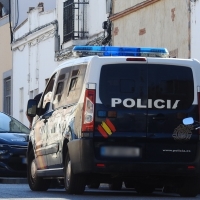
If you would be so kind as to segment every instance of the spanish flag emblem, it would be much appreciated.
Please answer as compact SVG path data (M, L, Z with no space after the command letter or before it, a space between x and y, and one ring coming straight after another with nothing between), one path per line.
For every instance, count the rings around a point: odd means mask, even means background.
M106 119L104 123L104 120L101 125L98 125L97 130L101 133L104 138L108 138L108 136L112 135L112 132L113 134L116 130L116 129L115 127L109 119Z

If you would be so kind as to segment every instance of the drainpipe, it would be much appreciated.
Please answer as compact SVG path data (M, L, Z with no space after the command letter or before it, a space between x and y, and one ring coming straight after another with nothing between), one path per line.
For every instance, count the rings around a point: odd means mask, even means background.
M192 1L188 0L188 58L191 58L191 12L192 14L191 9L191 2Z
M10 34L11 42L10 43L14 42L13 41L13 34L11 24L11 0L9 0L9 20L10 30ZM12 45L11 47L11 52L12 50Z

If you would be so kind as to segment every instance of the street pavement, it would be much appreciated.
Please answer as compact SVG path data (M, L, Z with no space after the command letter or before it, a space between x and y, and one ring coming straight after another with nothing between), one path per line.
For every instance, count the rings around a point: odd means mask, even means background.
M0 184L27 184L28 182L27 183L27 178L21 178L15 177L17 178L4 177L0 177Z

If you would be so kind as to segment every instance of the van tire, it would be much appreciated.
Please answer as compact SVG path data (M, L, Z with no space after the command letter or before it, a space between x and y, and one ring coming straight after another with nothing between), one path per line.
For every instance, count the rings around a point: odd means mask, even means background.
M200 182L197 177L189 177L191 178L186 178L183 182L183 184L177 188L177 193L182 197L196 197L198 195L200 186L199 185Z
M27 177L29 186L32 191L44 191L48 190L49 187L51 183L51 181L41 178L43 177L38 177L36 173L36 163L34 154L33 149L31 149L28 155L27 172Z
M109 189L112 190L121 190L122 186L122 181L115 181L110 184L109 185Z
M68 194L82 194L84 192L85 188L85 176L81 174L74 174L73 171L71 164L71 162L68 152L66 155L64 171L64 181L65 189Z

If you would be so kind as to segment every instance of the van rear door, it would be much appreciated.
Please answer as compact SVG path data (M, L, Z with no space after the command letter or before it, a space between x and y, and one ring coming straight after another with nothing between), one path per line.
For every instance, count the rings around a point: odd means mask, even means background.
M99 97L102 103L96 103L95 108L96 112L95 117L95 125L94 142L96 155L99 159L108 160L121 158L133 160L144 160L145 144L147 133L147 116L148 80L147 76L148 72L148 65L143 62L143 64L130 62L129 63L109 64L103 65L101 69L99 87Z
M102 66L100 75L99 90L99 97L102 103L96 103L95 110L95 121L94 144L96 157L103 160L117 159L121 156L121 159L148 162L187 162L195 159L198 139L197 131L192 130L192 126L184 126L182 122L183 118L190 116L198 120L198 110L197 105L193 105L194 97L194 88L193 73L191 68L182 66L161 64L133 63L107 64ZM126 156L124 152L129 152ZM139 154L134 152L139 151Z
M188 67L184 66L153 64L148 64L148 112L148 117L147 121L148 127L145 153L147 161L165 161L184 162L193 161L195 158L198 139L197 131L194 131L192 126L184 126L182 122L183 118L190 116L192 116L197 119L198 111L197 105L192 105L194 98L194 86L192 69Z

